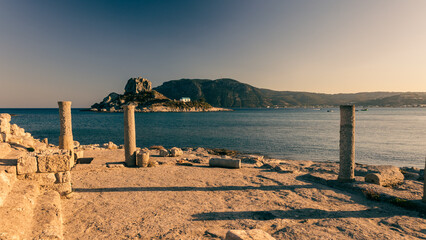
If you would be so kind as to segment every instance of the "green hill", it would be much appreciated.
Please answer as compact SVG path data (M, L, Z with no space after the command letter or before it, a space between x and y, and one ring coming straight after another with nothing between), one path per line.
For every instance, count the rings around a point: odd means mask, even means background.
M183 97L188 97L194 100L203 100L215 107L236 108L282 107L309 107L336 106L344 104L354 104L360 106L398 107L411 106L415 107L425 105L426 93L379 92L367 92L348 94L327 94L306 92L278 91L257 88L247 84L239 82L233 79L224 78L215 80L201 79L184 79L168 81L153 89L171 99L179 99Z

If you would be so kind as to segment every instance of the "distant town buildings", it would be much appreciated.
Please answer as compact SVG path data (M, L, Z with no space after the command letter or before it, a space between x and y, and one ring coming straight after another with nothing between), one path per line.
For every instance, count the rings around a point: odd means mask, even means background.
M182 102L186 102L184 103L189 102L191 101L191 99L187 97L183 97L179 100Z

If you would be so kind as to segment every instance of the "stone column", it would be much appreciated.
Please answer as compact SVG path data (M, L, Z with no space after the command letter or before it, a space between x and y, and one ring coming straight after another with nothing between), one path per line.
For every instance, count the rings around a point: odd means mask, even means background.
M125 162L128 167L136 166L136 143L135 122L135 118L134 114L135 110L135 106L130 104L123 107L124 109L124 136L125 158Z
M424 177L424 189L423 200L422 198L423 202L425 202L426 204L426 160L425 162Z
M73 150L74 148L74 144L72 132L71 108L71 101L59 101L58 103L59 107L60 125L59 147L60 149Z
M338 181L343 182L351 182L355 180L354 170L355 168L355 105L341 105L340 108L340 155L340 166L338 178Z

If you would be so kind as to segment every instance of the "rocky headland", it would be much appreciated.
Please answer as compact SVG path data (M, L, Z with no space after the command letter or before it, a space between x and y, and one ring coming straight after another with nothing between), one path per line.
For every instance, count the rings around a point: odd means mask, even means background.
M182 101L178 99L173 100L154 90L152 90L152 85L150 81L144 78L139 77L137 78L132 78L127 81L124 94L119 94L114 92L105 97L102 102L93 104L91 107L90 111L103 112L123 112L122 106L131 104L135 105L135 111L140 112L200 112L223 111L231 111L228 109L213 107L205 101L196 99L188 99L188 101Z

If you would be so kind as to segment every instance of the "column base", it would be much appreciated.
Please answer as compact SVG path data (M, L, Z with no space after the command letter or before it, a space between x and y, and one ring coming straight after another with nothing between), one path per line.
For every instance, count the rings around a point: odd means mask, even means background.
M355 182L355 178L349 178L351 179L343 178L338 177L337 181L340 182L344 183L348 183Z
M70 150L74 149L74 144L73 137L71 136L59 136L59 148L61 149Z

